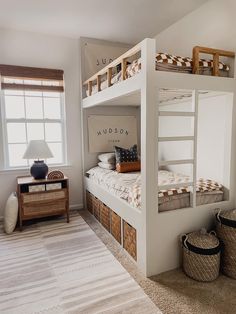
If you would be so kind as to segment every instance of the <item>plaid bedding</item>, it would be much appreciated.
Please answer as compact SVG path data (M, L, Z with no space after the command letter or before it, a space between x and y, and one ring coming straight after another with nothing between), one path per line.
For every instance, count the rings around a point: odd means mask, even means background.
M192 73L192 67L193 63L191 58L187 57L184 57L176 56L164 53L158 53L156 56L156 70L166 70L180 72ZM129 78L140 72L141 68L141 58L140 58L136 60L135 60L127 67L126 74L127 78ZM199 61L200 70L201 69L213 68L213 60L201 59ZM219 70L225 71L229 72L229 66L224 63L220 62L219 63Z
M174 65L180 67L185 67L192 68L193 63L192 58L172 55L165 53L159 53L156 55L156 59L157 63L161 63L170 65ZM199 62L199 66L205 68L209 67L212 68L213 66L213 62L212 60L204 59L200 59ZM219 70L228 71L229 71L229 66L222 62L219 62Z
M104 169L99 167L95 167L87 171L87 176L96 183L100 185L104 188L111 193L124 200L128 202L131 206L139 208L141 207L141 172L119 173L112 170ZM160 170L158 173L158 184L163 185L176 184L183 183L183 187L177 189L165 190L159 191L158 195L159 197L158 202L159 204L163 203L167 201L171 201L177 196L185 195L191 191L188 185L190 181L189 176L164 170ZM197 192L202 195L213 192L212 194L221 192L223 194L223 186L212 180L199 179L197 185Z
M158 193L158 197L159 199L172 196L181 194L190 193L191 189L188 185L190 178L187 176L181 174L175 173L168 171L159 171L159 185L163 185L176 184L183 183L183 187L170 189L171 190L160 190ZM200 178L197 182L196 191L201 193L208 192L219 191L223 191L223 186L215 181L213 180ZM139 182L137 181L130 190L128 198L128 203L134 207L141 208L141 181Z

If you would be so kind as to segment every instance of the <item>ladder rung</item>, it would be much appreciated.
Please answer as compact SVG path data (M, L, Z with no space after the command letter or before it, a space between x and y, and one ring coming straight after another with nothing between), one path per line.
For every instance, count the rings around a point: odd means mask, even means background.
M165 161L161 161L159 162L159 166L177 165L188 164L194 164L194 159L187 159L183 160L175 160Z
M185 117L183 116L189 117L193 117L195 116L195 112L189 112L173 111L159 111L159 116L180 116Z
M164 185L158 186L158 191L163 190L169 190L177 188L180 188L193 186L193 182L183 182L181 183L176 184Z
M159 137L158 140L160 142L175 141L194 141L194 136L180 136L178 137Z

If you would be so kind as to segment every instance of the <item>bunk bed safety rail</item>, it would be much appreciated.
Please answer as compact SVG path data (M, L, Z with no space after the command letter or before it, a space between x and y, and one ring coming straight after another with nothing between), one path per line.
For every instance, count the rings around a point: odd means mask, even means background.
M200 57L200 53L207 54L209 54L213 56L213 68L212 75L215 76L219 76L219 58L222 57L235 58L235 52L223 50L210 48L206 47L196 46L193 48L192 57L193 55L193 68L192 73L195 74L199 74L200 67L199 65Z
M91 96L92 94L92 90L93 82L96 81L97 85L98 93L101 89L101 77L106 74L107 85L108 87L112 86L112 69L116 67L117 65L121 64L121 71L122 71L121 75L121 79L124 80L126 79L127 59L133 56L139 52L141 51L142 43L143 42L141 42L126 52L118 58L113 61L108 65L92 76L83 83L84 86L87 86L88 91L88 95Z

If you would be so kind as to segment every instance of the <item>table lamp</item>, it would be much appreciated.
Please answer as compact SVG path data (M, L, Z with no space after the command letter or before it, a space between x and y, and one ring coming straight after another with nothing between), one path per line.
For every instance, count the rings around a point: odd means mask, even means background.
M43 140L31 140L28 144L27 148L23 156L23 159L36 159L30 169L31 176L35 178L33 179L45 179L47 175L48 171L48 166L44 163L44 159L53 157L53 155L47 143Z

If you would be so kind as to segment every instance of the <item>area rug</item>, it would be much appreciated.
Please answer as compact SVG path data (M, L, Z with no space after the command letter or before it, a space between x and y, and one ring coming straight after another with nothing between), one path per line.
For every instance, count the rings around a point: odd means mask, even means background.
M139 314L162 313L147 296L141 288L110 252L107 248L78 214L72 214L71 221L68 225L64 219L54 219L33 224L26 226L22 232L17 231L10 235L5 235L1 229L0 234L0 314L19 314L38 313L42 314L79 313L87 314L94 313L114 314L119 313L134 313Z
M236 314L236 280L227 277L221 274L215 281L208 283L198 282L186 276L181 269L177 269L149 278L144 277L144 276L124 251L110 235L87 210L81 210L80 214L104 243L123 266L131 275L142 288L152 301L156 304L163 314Z

